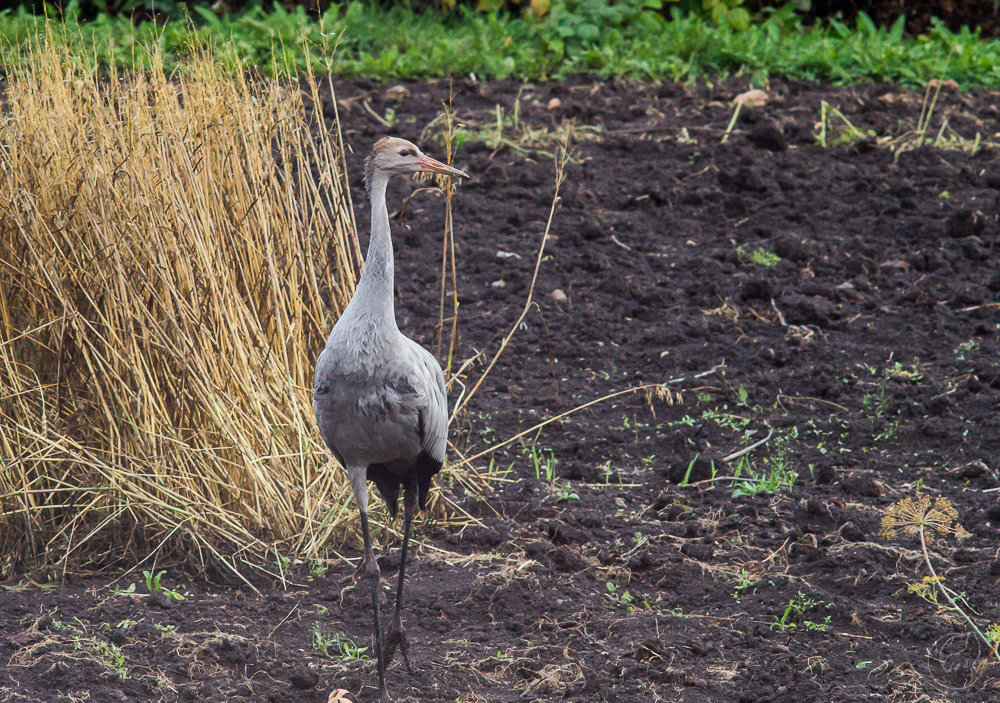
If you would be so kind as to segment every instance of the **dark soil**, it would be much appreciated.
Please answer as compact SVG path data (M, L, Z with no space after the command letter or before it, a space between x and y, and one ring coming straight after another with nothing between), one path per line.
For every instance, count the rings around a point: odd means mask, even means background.
M746 109L723 145L735 84L706 89L591 82L522 86L507 82L459 82L454 106L469 135L491 138L496 106L519 117L503 133L527 152L467 141L455 162L473 177L458 190L455 207L461 311L458 359L493 352L522 309L554 191L553 160L523 139L528 127L550 153L552 131L568 118L579 128L535 291L535 304L451 436L469 454L611 391L672 380L668 397L638 392L596 404L494 453L495 466L513 470L484 500L441 482L448 496L482 523L463 527L420 519L418 554L408 572L406 618L416 674L394 661L388 673L391 692L401 701L797 701L1000 701L1000 675L963 623L907 589L927 575L916 537L881 538L880 522L890 504L919 492L949 498L970 538L937 537L930 546L934 566L983 628L999 620L1000 542L1000 263L1000 161L991 147L974 154L923 146L895 156L880 140L903 135L917 123L921 96L884 86L837 89L775 82L767 106ZM161 583L184 588L185 600L116 594L111 585L147 593L141 575L74 578L48 589L25 577L0 594L0 701L326 701L332 690L346 688L354 701L372 701L376 676L372 659L350 660L332 643L326 656L314 646L314 631L370 646L370 601L354 575L355 562L332 560L324 574L298 569L295 585L262 584L263 595L168 570ZM349 82L338 89L357 203L362 202L360 157L378 136L395 132L442 156L434 121L450 91L446 83L410 85L387 96L383 85ZM437 316L443 209L440 194L426 189L411 198L396 229L399 324L404 331L430 345ZM943 91L930 127L936 135L943 117L960 136L998 142L998 93ZM824 100L840 108L865 137L853 141L832 121L824 150L813 134ZM754 494L755 483L715 480L737 472L795 479ZM384 603L398 565L397 541L386 539ZM393 182L389 210L399 209L413 184ZM392 106L397 124L387 130L364 107L382 116ZM743 458L723 458L771 435Z

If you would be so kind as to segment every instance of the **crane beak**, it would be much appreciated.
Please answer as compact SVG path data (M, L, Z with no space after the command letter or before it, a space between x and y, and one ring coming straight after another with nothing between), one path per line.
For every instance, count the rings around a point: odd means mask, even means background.
M418 160L420 171L444 174L466 178L470 177L465 172L445 164L425 155L421 154Z

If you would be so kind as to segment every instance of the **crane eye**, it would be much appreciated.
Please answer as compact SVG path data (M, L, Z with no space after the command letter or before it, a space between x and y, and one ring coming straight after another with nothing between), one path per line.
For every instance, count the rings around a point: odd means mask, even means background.
M404 148L399 151L399 155L403 157L406 157L410 155L410 153L408 149Z

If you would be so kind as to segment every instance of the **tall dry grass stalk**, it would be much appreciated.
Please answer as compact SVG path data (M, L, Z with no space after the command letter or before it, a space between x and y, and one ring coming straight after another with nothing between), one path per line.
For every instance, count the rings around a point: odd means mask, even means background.
M352 293L361 258L346 188L338 129L304 106L298 82L222 75L210 56L195 58L179 75L167 77L160 63L134 75L100 77L93 67L72 66L51 38L9 69L0 119L0 542L5 542L0 573L24 557L111 556L131 544L187 550L204 560L213 554L229 564L274 562L274 554L312 554L351 516L346 488L314 429L311 398L312 365L334 320ZM305 93L322 105L315 80L308 78Z

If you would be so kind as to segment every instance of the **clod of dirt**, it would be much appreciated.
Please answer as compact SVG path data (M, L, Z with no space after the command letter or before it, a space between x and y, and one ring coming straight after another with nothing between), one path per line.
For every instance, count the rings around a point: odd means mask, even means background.
M820 463L815 470L815 480L817 484L828 484L833 482L836 478L836 472L832 465L828 463Z
M769 301L773 296L771 284L767 281L762 279L749 279L741 285L739 296L742 301L752 301L756 300L763 301Z
M809 246L805 242L795 235L786 231L775 236L773 244L774 250L779 257L796 262L803 262L809 259L810 253Z
M14 634L8 640L8 644L18 649L23 648L41 641L45 638L41 633L36 630L32 629Z
M581 556L565 547L559 547L550 555L552 566L558 571L566 573L571 573L581 571L586 568L586 563Z
M987 259L990 254L979 245L975 238L970 238L961 242L961 249L964 256L972 261L981 261Z
M527 556L540 561L544 560L552 545L540 540L535 540L525 545L524 549Z
M120 628L114 628L105 633L108 641L116 645L123 645L127 640L127 638L125 630Z
M755 167L743 166L733 173L721 169L718 176L718 182L723 189L730 192L737 191L746 191L758 193L763 193L767 191L767 186L760 173Z
M850 302L864 302L864 296L858 292L856 287L852 281L846 281L837 285L835 289L839 297L843 300Z
M557 545L588 542L588 536L581 530L551 519L544 524L546 532L551 542Z
M953 560L959 564L969 564L979 562L979 556L976 550L970 549L956 549L953 555Z
M765 349L761 349L758 355L759 358L770 363L774 368L780 368L786 365L789 359L787 353L781 349L776 349L769 348Z
M471 526L465 529L462 533L462 542L469 544L493 547L501 544L510 538L510 532L501 524L488 527Z
M809 499L806 506L807 514L815 516L825 516L831 514L829 509L822 501L815 499Z
M988 187L993 189L1000 190L1000 163L994 162L985 168L982 178L983 184Z
M879 486L871 477L863 476L849 476L842 482L846 492L853 495L876 498L881 496L881 490Z
M386 102L400 102L411 95L409 89L402 85L395 85L386 89L383 94L383 100Z
M678 504L674 504L665 508L660 515L663 520L674 522L691 513L690 508Z
M812 325L823 327L829 326L832 320L840 316L839 315L836 305L827 299L815 296L807 296L797 293L787 293L782 298L780 307L787 323L791 324Z
M996 503L989 508L987 512L989 519L993 522L1000 524L1000 503Z
M713 471L717 474L723 474L728 470L721 456L710 452L703 452L693 459L681 459L668 466L661 472L667 480L676 484L686 481L690 483L707 479L713 477Z
M654 639L648 639L639 646L634 654L635 661L644 661L656 658L665 658L665 649L661 641Z
M921 431L924 436L931 438L947 438L949 435L949 429L945 421L940 418L932 417L927 420L921 427Z
M981 460L975 460L957 468L948 473L948 477L953 480L959 480L964 481L978 478L988 472L988 467Z
M695 655L701 657L708 655L716 650L716 646L711 642L705 642L697 640L692 640L686 644L686 648Z
M163 609L172 609L177 603L177 601L169 597L163 591L158 591L151 594L148 600L149 603Z
M953 305L960 306L978 305L984 303L987 297L986 289L976 284L966 284L958 289L952 297L951 302Z
M294 670L289 676L289 680L292 686L299 690L308 690L313 688L319 683L319 676L317 672L305 666L303 666Z
M969 208L963 208L954 213L946 220L945 227L945 231L946 235L952 238L962 238L981 234L984 230L986 225L986 220L982 213L973 210Z
M843 527L840 532L844 539L851 542L859 542L864 541L865 535L863 531L852 523L848 522Z
M822 555L822 551L818 548L807 544L800 543L796 543L791 545L789 552L791 557L808 562L813 562L819 559Z
M633 572L643 572L655 565L654 561L647 552L642 552L630 558L627 564L628 569Z
M778 152L786 150L788 145L785 137L778 127L768 121L757 125L751 130L747 137L751 144L759 148L768 150L774 152Z
M712 545L696 542L688 542L683 545L680 551L685 555L693 559L700 561L711 561L714 555L714 549Z
M734 97L732 101L732 105L739 105L747 107L758 107L762 106L768 102L770 96L766 91L759 89L750 89Z

